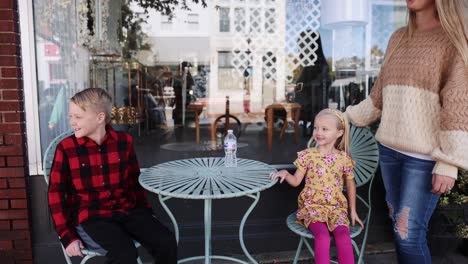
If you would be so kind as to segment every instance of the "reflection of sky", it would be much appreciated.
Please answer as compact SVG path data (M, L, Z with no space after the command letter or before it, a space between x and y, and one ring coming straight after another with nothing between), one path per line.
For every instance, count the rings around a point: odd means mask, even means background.
M335 40L333 43L333 37L332 30L321 27L319 31L321 35L322 40L322 45L324 53L326 58L331 57L334 49L335 59L336 61L345 57L349 58L350 57L356 56L360 58L363 58L365 54L365 37L364 39L365 27L363 26L344 26L335 29Z
M377 46L383 51L385 51L390 37L393 32L406 24L406 6L377 5L372 5L372 12L373 13L372 20L372 29L371 46Z
M335 39L333 47L333 39L332 30L320 27L319 32L321 36L322 47L326 58L328 58L332 56L334 50L335 59L338 60L344 57L351 57L355 56L363 58L365 54L365 26L357 27L346 26L335 29ZM371 47L376 45L383 51L385 51L388 41L392 33L398 28L406 24L406 7L403 5L389 5L391 4L382 5L372 4L371 35ZM294 8L294 4L289 4L294 1L289 0L287 7L287 19L296 19L304 16L304 9L298 8ZM288 31L287 38L293 37L297 39L298 32L292 35ZM308 29L306 25L301 25L304 27L302 31Z

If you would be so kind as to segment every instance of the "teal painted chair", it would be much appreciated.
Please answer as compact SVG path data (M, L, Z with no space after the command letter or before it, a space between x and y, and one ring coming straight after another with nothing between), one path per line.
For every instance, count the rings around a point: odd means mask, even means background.
M353 247L358 258L358 263L362 263L366 245L371 214L371 195L372 185L375 173L378 166L379 156L377 143L371 131L366 127L356 127L351 125L350 132L350 149L351 155L356 164L353 171L355 176L356 186L359 194L359 188L369 183L366 200L357 193L357 200L358 212L365 226L363 231L357 223L354 227L350 225L350 231ZM305 245L311 254L315 257L314 250L306 239L313 239L312 233L306 228L298 223L296 217L296 212L294 212L287 217L286 222L289 229L300 236L300 240L293 263L296 264L303 247ZM362 234L362 242L360 248L354 239ZM359 207L360 202L363 206ZM335 260L331 262L337 263Z
M73 134L73 131L67 131L56 137L49 145L45 152L43 159L43 166L44 176L47 186L49 183L49 178L55 152L57 145L65 138ZM83 264L87 262L90 259L97 256L105 256L106 251L95 242L79 227L77 227L78 232L81 237L81 239L85 244L87 248L80 250L84 256L80 263ZM67 263L72 264L71 260L61 243L61 247ZM137 241L133 241L136 248L141 246ZM143 264L139 256L137 261L139 264Z

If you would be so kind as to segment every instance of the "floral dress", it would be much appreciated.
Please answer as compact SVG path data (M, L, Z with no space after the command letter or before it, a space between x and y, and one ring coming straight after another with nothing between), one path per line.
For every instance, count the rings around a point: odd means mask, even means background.
M297 221L307 227L314 222L323 222L327 224L329 231L333 231L337 226L342 225L349 226L348 211L348 205L347 200L343 193L343 189L344 179L354 179L353 171L354 163L350 156L346 152L342 152L335 154L323 154L316 148L311 148L298 152L298 158L294 161L294 165L305 175L305 186L299 195L298 202Z

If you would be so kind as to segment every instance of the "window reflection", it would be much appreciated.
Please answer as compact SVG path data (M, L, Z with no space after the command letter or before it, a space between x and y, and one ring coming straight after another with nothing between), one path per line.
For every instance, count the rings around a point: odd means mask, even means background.
M150 9L146 16L143 8L132 2L124 1L122 8L114 1L107 6L102 6L101 13L93 11L96 19L91 21L76 0L61 4L56 1L34 0L35 24L41 144L43 152L50 141L68 128L67 114L68 100L75 92L88 87L100 87L108 90L114 99L116 127L134 134L138 156L144 167L170 160L196 156L222 156L220 144L228 123L240 132L239 157L255 159L270 163L290 163L296 152L304 147L310 136L314 116L322 108L331 107L343 110L349 105L357 104L367 96L378 74L388 40L392 32L404 24L406 15L404 1L370 1L370 15L367 24L330 27L320 24L320 1L308 1L302 10L296 7L304 2L297 0L278 1L274 0L231 0L209 1L207 9L193 3L190 10L175 9L172 15L163 15ZM293 109L299 109L299 131L295 130ZM135 122L125 121L123 116L135 114ZM218 118L226 115L229 110L229 116L214 124ZM268 136L273 133L270 151ZM124 17L118 24L114 23L119 17ZM268 109L272 109L270 120Z

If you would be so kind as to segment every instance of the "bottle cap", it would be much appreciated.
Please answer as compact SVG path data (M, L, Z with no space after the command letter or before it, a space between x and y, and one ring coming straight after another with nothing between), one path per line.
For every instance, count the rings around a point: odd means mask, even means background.
M228 133L233 133L233 131L234 130L230 129L229 128Z

